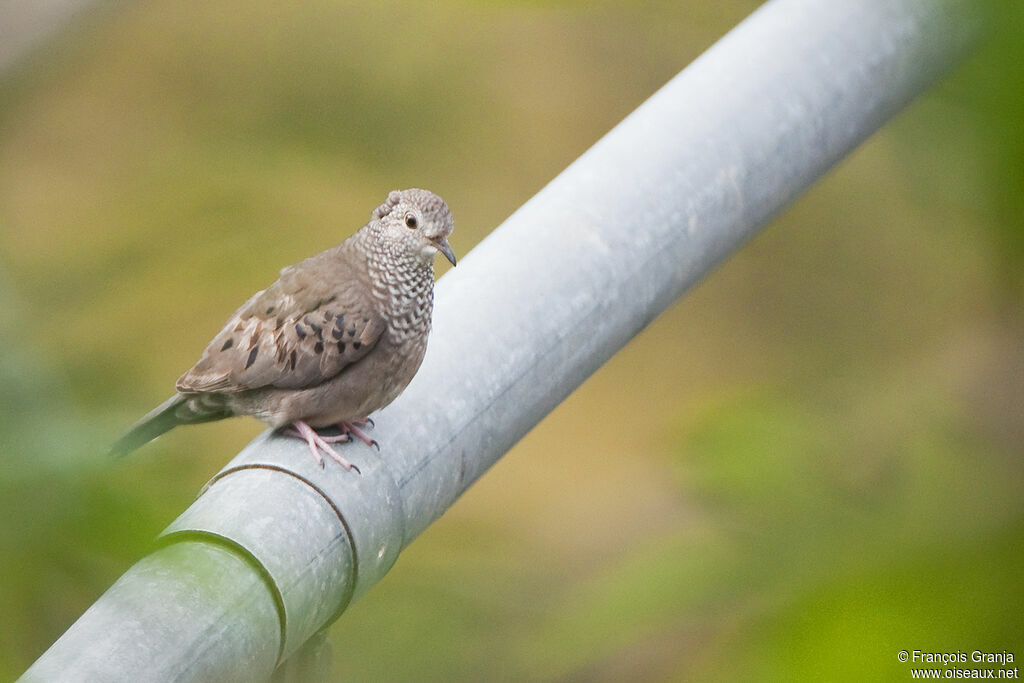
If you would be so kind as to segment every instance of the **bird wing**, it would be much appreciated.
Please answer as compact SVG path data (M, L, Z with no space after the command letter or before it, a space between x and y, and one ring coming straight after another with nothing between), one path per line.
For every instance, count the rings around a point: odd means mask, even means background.
M222 330L208 345L199 361L177 380L176 389L184 393L207 392L230 393L266 387L297 389L315 386L335 376L347 367L365 357L374 347L387 325L370 300L369 291L338 254L329 250L282 270L280 278L268 288L254 295L234 313Z

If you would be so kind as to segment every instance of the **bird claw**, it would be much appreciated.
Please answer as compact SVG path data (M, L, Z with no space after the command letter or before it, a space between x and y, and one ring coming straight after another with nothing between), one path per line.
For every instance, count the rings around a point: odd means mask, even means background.
M328 457L336 461L340 465L347 470L354 470L356 473L361 475L361 471L359 467L349 461L339 454L332 448L327 453Z
M361 424L368 424L373 425L373 421L366 417L366 420L339 422L338 427L343 434L355 436L368 446L375 447L379 453L380 447L377 441L371 438L361 429L356 425Z
M361 475L359 468L345 458L334 449L331 444L350 440L347 433L324 437L319 434L304 421L298 420L293 423L295 429L284 430L284 434L301 438L305 440L317 464L323 469L325 466L321 451L348 471L354 470Z

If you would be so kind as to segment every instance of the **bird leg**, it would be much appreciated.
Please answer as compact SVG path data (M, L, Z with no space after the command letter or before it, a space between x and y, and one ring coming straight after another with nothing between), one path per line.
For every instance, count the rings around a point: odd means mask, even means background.
M354 469L359 474L359 469L340 454L335 451L331 444L349 440L348 434L344 433L334 436L322 436L304 421L296 419L293 423L294 430L285 430L285 434L296 436L305 440L316 462L321 468L325 465L320 451L335 461L347 471Z
M338 428L343 436L348 437L352 434L368 446L374 447L379 451L380 449L379 444L368 436L361 428L367 425L375 426L372 420L367 418L360 420L338 422Z

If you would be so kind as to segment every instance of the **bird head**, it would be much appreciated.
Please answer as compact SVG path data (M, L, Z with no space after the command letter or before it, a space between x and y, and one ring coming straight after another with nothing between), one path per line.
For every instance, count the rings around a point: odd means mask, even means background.
M414 188L390 193L386 202L374 210L373 217L380 222L384 234L402 249L418 255L425 260L431 260L437 252L443 254L452 265L456 265L456 257L447 239L454 227L453 218L447 205L438 195L426 190Z

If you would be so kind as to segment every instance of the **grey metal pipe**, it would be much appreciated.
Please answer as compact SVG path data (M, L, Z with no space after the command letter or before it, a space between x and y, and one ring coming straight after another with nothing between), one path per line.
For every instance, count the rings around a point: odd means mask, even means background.
M301 442L267 432L255 440L212 480L198 500L164 532L161 549L132 568L35 663L24 680L173 680L227 678L262 678L386 573L399 553L524 434L619 348L851 149L962 58L981 28L966 4L933 0L772 0L757 11L647 101L478 245L437 286L433 334L423 367L403 396L375 417L381 452L353 443L344 454L361 468L363 476L316 467ZM241 558L225 567L202 559L216 548ZM268 628L268 605L274 605L277 629Z

